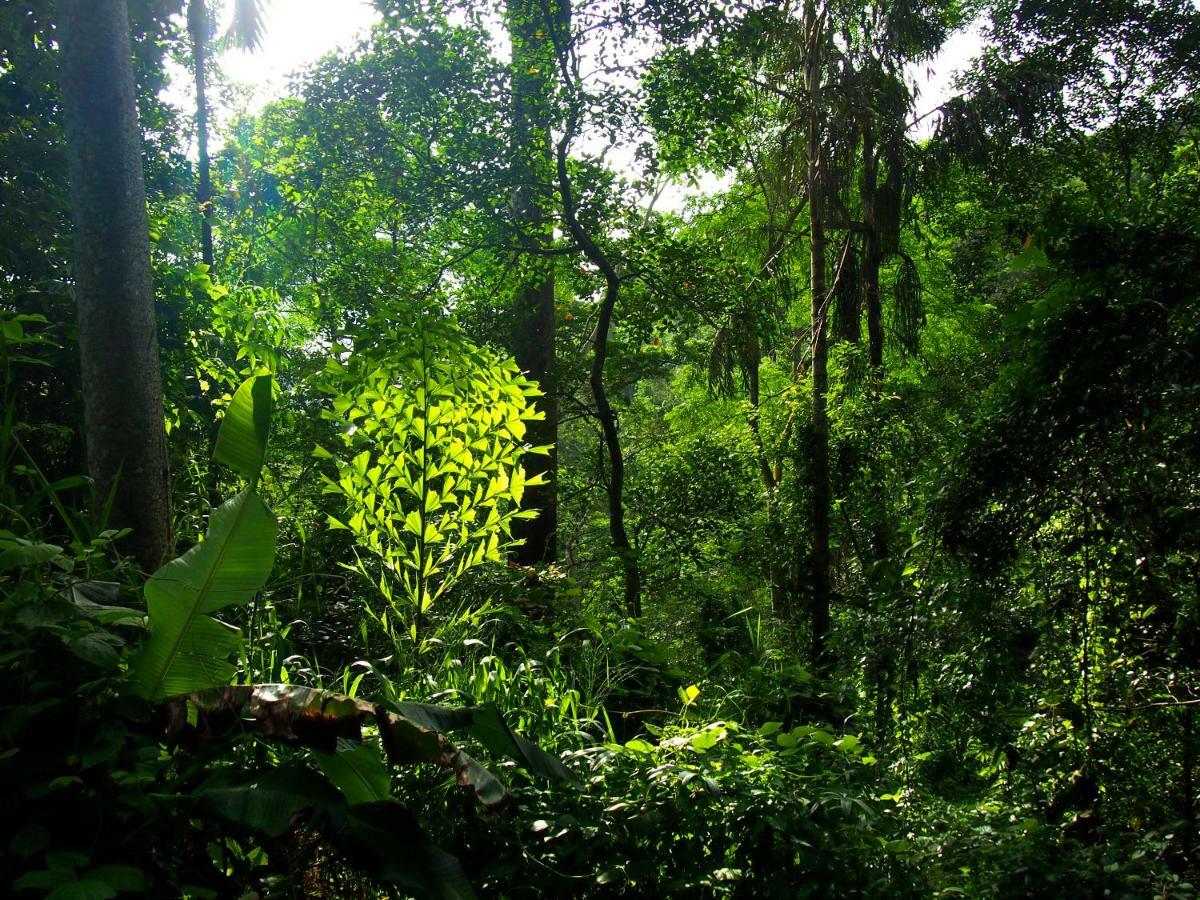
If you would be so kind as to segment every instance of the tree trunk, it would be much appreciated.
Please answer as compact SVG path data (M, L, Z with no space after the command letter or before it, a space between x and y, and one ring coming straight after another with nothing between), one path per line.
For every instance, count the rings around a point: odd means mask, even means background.
M606 274L608 282L596 329L593 363L589 381L597 409L597 417L601 425L609 463L608 500L611 541L623 566L625 606L629 618L640 618L642 614L640 591L640 568L626 530L623 507L624 463L622 450L613 411L609 403L603 381L607 350L607 343L613 310L618 296L617 279Z
M1195 750L1194 705L1188 704L1183 709L1183 730L1181 743L1182 753L1182 809L1184 821L1184 858L1191 858L1195 849L1197 832L1196 815L1196 787L1194 774L1195 764Z
M809 57L805 71L805 85L810 105L807 141L807 173L810 219L812 410L810 461L812 496L811 521L812 535L811 564L812 597L810 610L812 663L817 672L828 671L827 641L830 624L830 518L831 492L829 476L829 426L827 414L827 311L828 305L826 269L827 246L824 219L825 197L825 173L821 142L820 83L823 76L821 24L809 3L806 16L809 29Z
M214 258L212 223L212 200L211 167L208 146L207 64L208 60L210 26L206 0L192 0L188 6L188 31L192 43L196 97L196 128L198 155L198 175L196 189L196 205L201 217L200 232L202 261L213 276ZM206 489L210 506L214 508L220 505L219 467L210 461L206 481ZM215 442L220 425L210 396L203 398L203 406L207 413L206 437L210 444Z
M878 161L874 131L873 114L868 113L863 132L861 196L865 225L862 277L867 317L868 339L868 359L873 382L878 386L883 364L883 332L879 276L882 256L877 205L878 195L877 177L878 173Z
M811 224L812 333L811 338L812 370L812 415L810 460L812 487L811 525L812 529L811 575L812 583L811 618L812 658L818 668L825 667L827 638L830 624L830 517L831 495L829 476L829 429L827 409L826 261L826 240L824 228L816 208L819 202L815 193L813 197L814 215Z
M209 30L208 14L205 0L192 0L188 10L188 24L193 51L197 114L198 180L196 198L201 217L201 242L202 260L211 270L214 264L212 221L212 193L210 159L208 149L208 109L206 84Z
M784 547L781 536L775 533L781 530L779 520L779 496L780 484L767 458L761 435L761 385L759 369L762 358L756 337L752 343L753 350L746 361L746 373L750 411L748 421L755 445L762 487L766 498L766 533L773 549L768 566L768 583L773 614L781 619L790 615L792 606L785 563L775 555Z
M74 275L77 300L88 468L101 502L112 495L108 526L133 529L126 544L141 566L150 571L162 563L172 547L170 494L144 180L127 14L124 0L59 0L59 17L62 100L75 241Z
M623 566L626 613L630 618L640 618L642 614L639 564L626 529L623 509L624 461L614 413L609 402L604 382L608 338L613 314L619 294L620 278L612 263L591 237L578 218L567 163L567 149L577 124L572 120L557 148L557 175L564 220L571 235L583 250L585 255L604 275L606 286L593 339L593 361L589 379L608 457L609 475L607 488L610 540Z
M531 475L543 474L546 483L526 489L526 505L540 512L536 519L518 521L513 532L525 542L516 552L516 560L524 565L548 564L557 559L557 454L558 406L555 373L555 294L552 262L543 252L552 243L551 208L553 162L550 139L550 86L554 71L553 49L548 33L552 24L544 21L543 5L533 0L508 0L507 13L512 48L511 91L513 126L513 212L517 233L532 251L524 256L514 308L511 343L517 365L540 386L544 395L537 403L545 418L529 423L528 440L533 446L550 446L549 455L528 455L524 462Z

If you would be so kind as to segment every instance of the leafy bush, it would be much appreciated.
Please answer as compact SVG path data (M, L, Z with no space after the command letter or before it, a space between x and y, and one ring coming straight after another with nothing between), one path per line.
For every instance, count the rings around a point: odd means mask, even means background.
M338 391L329 416L340 425L345 455L339 454L336 478L327 478L328 491L345 499L348 513L344 518L330 517L331 526L350 530L358 546L375 559L370 569L360 558L353 568L379 590L384 606L365 605L366 612L394 642L417 637L422 620L468 569L487 561L499 562L502 551L511 546L512 520L534 514L518 510L526 486L542 483L540 476L529 479L520 463L527 422L542 416L527 401L538 393L513 364L470 344L456 327L420 311L413 327L391 332L376 351L352 354L346 363L330 362L328 371ZM332 452L319 447L318 455L331 458Z
M218 896L230 883L326 890L345 883L342 863L320 873L314 867L319 847L336 848L377 879L426 896L469 897L473 892L456 859L430 843L417 818L393 797L391 767L425 763L445 769L485 807L500 810L512 800L496 776L447 738L444 731L462 731L489 752L513 758L539 776L573 781L560 761L514 733L493 704L472 709L372 702L295 685L226 685L238 670L229 658L241 647L240 632L210 615L250 602L269 576L274 561L275 519L255 492L267 447L274 379L253 377L237 390L223 420L214 455L248 481L245 489L212 514L207 538L154 574L146 586L146 609L115 605L133 586L91 577L107 573L102 559L114 532L67 549L9 532L0 533L0 582L9 587L0 606L4 660L20 689L0 709L0 778L13 812L0 835L6 849L0 879L14 891L43 890L56 897L112 897L121 892Z

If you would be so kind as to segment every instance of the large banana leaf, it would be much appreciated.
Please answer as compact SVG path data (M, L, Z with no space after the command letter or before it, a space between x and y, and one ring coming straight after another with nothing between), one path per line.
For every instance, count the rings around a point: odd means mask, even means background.
M247 771L241 768L220 768L207 778L194 795L222 817L274 838L281 837L295 826L297 815L308 809L322 809L335 807L345 802L334 786L320 774L299 763L291 763L259 772Z
M205 540L158 570L145 587L151 635L130 664L135 689L147 699L160 699L227 683L236 670L227 660L240 646L238 631L211 618L208 614L234 604L248 602L264 585L273 567L277 526L275 517L250 487L214 511Z
M145 587L151 634L132 661L131 674L135 690L151 700L226 684L236 671L228 658L241 646L238 631L208 616L221 608L250 601L263 586L273 567L277 526L276 519L255 492L267 445L273 401L273 378L269 375L251 377L237 389L222 422L213 458L232 468L249 481L249 487L213 512L205 540L158 570Z
M330 810L334 838L350 858L378 879L397 885L413 896L435 900L471 900L475 895L457 859L431 843L412 814L397 802L375 802Z
M318 765L332 784L344 795L346 802L352 805L362 803L391 800L390 782L391 775L374 741L356 742L341 738L334 754L317 753Z
M510 728L494 703L476 707L453 708L414 702L392 703L392 708L406 719L428 729L442 732L451 731L465 731L478 741L492 753L509 757L534 774L550 780L558 780L576 787L581 787L577 778L558 758L517 734Z

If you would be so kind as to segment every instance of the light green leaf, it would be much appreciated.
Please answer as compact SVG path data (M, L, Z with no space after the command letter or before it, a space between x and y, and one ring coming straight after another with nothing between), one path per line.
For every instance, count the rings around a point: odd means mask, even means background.
M815 729L808 734L810 740L826 746L832 746L836 740L832 734L820 729Z
M266 453L273 402L273 376L259 375L249 379L238 388L222 420L213 456L215 460L232 468L253 485L257 483Z

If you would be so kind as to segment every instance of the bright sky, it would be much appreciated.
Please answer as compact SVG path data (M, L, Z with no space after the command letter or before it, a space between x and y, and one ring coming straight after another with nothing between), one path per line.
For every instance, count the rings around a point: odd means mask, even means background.
M335 49L352 47L380 17L369 0L268 0L266 33L262 49L255 53L232 51L221 55L220 63L229 77L253 88L252 108L257 108L284 93L289 75ZM977 28L968 28L952 36L937 58L927 66L916 67L912 72L921 84L922 95L917 104L919 113L932 108L950 93L953 75L977 54L980 46L980 34Z
M335 49L352 47L379 17L369 0L268 0L266 7L266 29L262 48L255 53L232 51L221 55L220 64L230 79L248 84L254 91L250 109L257 110L267 102L284 94L288 75Z
M249 108L252 113L286 92L288 77L329 52L352 47L380 17L369 0L268 0L266 11L267 19L262 49L254 53L231 51L220 55L220 64L228 77L249 89ZM953 35L937 58L928 64L910 69L909 75L917 80L921 92L916 105L918 115L935 107L951 94L954 74L970 62L979 51L981 40L978 28L970 28ZM659 200L659 209L680 209L693 190L682 185L672 185ZM179 73L184 79L172 86L171 99L187 110L192 107L186 73ZM914 131L914 136L927 137L935 121L929 116ZM707 192L717 189L722 185L715 179L707 178L701 180L700 191Z
M956 74L967 66L978 56L983 44L982 24L976 23L954 34L947 40L938 56L926 65L910 67L909 75L917 80L920 92L915 104L916 115L920 116L937 107L954 94L953 80ZM921 138L930 137L936 117L925 117L912 132L914 137Z

